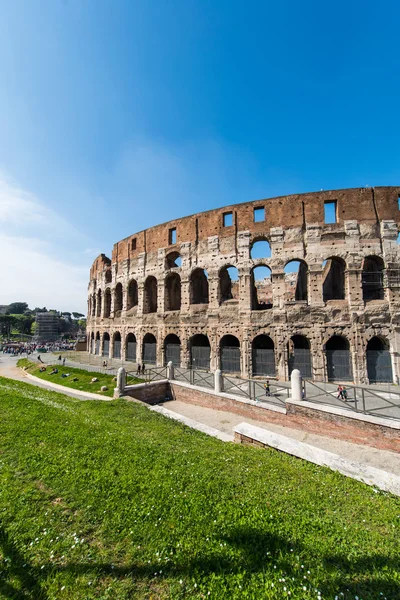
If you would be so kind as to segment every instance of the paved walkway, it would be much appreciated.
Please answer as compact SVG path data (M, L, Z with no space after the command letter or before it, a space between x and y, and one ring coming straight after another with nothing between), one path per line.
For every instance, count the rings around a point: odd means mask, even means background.
M367 445L354 443L300 429L288 427L275 421L267 422L246 418L235 413L203 407L174 400L160 405L171 412L171 416L175 413L177 417L182 416L212 428L220 432L233 436L233 430L240 423L245 422L272 432L278 433L291 438L339 455L346 459L383 470L400 476L400 454L392 451L377 448ZM0 354L0 375L28 383L33 383L22 370L16 367L17 359L9 356ZM85 399L85 394L63 388L63 393L74 398ZM46 382L33 382L37 386L49 389ZM45 362L54 362L55 356L48 355Z

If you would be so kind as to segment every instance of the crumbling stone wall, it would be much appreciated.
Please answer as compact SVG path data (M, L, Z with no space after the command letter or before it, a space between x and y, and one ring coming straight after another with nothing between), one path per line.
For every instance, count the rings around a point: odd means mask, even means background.
M104 332L110 335L109 353L112 357L114 334L121 335L121 356L126 357L128 333L134 335L139 362L143 356L143 340L146 334L153 334L156 340L156 361L160 366L167 361L166 336L173 334L180 339L180 364L187 367L192 361L191 339L201 333L209 339L211 371L221 366L221 339L227 335L235 336L239 342L240 372L244 377L255 374L253 343L256 336L265 335L271 339L274 351L275 373L265 373L281 379L288 379L296 336L304 336L311 353L310 376L317 380L326 380L330 374L326 348L333 336L342 336L348 344L351 367L351 381L368 383L367 344L374 337L379 338L391 354L393 380L397 381L400 372L398 356L400 324L400 252L397 240L400 222L399 200L400 186L341 190L287 196L229 206L165 223L137 233L115 244L110 261L103 253L92 264L88 292L88 340L101 338L98 352L103 353ZM251 259L251 247L257 240L268 240L272 257ZM251 272L258 264L270 267L272 275L269 280L255 283ZM334 201L336 208L336 223L324 223L324 205ZM284 273L285 264L294 260L302 261L302 276ZM383 267L380 272L366 273L368 256L382 260ZM225 269L230 266L237 267L240 281L233 281L229 294ZM254 310L254 283L265 301L258 310ZM255 208L264 208L265 221L255 223L254 212Z

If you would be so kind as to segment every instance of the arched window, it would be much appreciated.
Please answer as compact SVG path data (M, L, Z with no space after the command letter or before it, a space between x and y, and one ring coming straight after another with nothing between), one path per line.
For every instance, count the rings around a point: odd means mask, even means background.
M143 309L143 313L147 314L149 313L153 313L157 312L157 279L153 276L148 276L145 282L144 288Z
M221 370L225 372L241 372L240 363L240 343L238 339L234 336L230 335L226 335L221 338L220 344L220 356Z
M98 355L100 354L100 333L98 332L96 333L95 344L95 354Z
M155 335L148 333L143 337L143 354L142 352L143 363L156 364L156 355L157 345Z
M99 317L101 316L102 300L102 294L101 290L98 290L97 297L97 305L96 316Z
M138 286L136 280L132 279L129 283L128 287L127 306L127 310L129 310L138 305Z
M109 318L111 313L111 292L110 288L105 289L104 302L104 316L105 318Z
M393 383L393 376L391 356L388 343L384 340L375 336L368 341L366 354L367 358L367 371L370 384L371 383L382 383L384 382Z
M121 310L122 312L123 300L123 291L122 284L118 283L115 288L114 295L114 315L116 316L120 316Z
M113 338L113 358L117 359L121 359L121 336L119 332L115 332Z
M325 350L327 365L327 373L329 381L349 381L353 380L352 373L351 354L348 340L344 336L335 335L328 340L325 346Z
M105 273L105 283L111 283L112 279L112 273L111 269L107 269Z
M264 310L271 309L273 305L272 274L270 268L264 265L258 265L251 270L251 306L252 310Z
M125 357L127 361L131 361L135 362L136 360L136 356L137 344L135 335L133 333L129 333L126 338L126 340Z
M266 238L258 238L252 243L250 251L250 255L253 260L258 259L263 259L271 257L271 248L269 243Z
M180 276L176 273L171 273L166 277L165 284L165 311L171 311L180 310L181 306L181 281Z
M109 357L110 343L110 337L108 332L105 332L103 335L103 349L102 356L105 357Z
M344 261L340 258L336 257L332 257L323 262L323 301L326 302L330 300L340 300L345 298L345 270L346 266Z
M307 301L308 295L307 289L308 279L308 269L307 265L304 261L294 260L287 263L284 269L285 277L285 302L302 301Z
M269 336L262 334L255 337L252 343L252 372L253 376L274 376L276 372L274 346L274 342Z
M209 370L210 368L210 344L209 340L207 336L202 334L195 334L190 340L190 359L192 368L204 369Z
M226 266L221 269L219 275L219 300L220 304L221 304L230 300L238 300L239 296L239 276L237 268L232 266Z
M312 379L312 361L309 341L305 336L299 335L293 335L288 344L288 358L289 376L294 369L298 369L300 372L303 378Z
M181 348L181 343L179 337L174 334L168 334L165 339L164 343L165 365L172 361L173 365L180 367L181 362L180 356Z
M96 314L96 294L94 293L92 297L92 316L94 317Z
M94 332L92 332L91 335L91 341L90 348L91 346L90 352L93 354L95 354L95 345Z
M190 279L190 304L208 304L209 300L209 294L208 277L207 272L200 268L196 268L192 273Z
M362 283L363 299L364 301L377 300L384 300L384 290L383 279L384 263L381 257L375 256L368 256L364 260L362 275Z
M180 252L171 252L166 256L165 263L166 269L169 269L181 267L182 261L181 257L179 253Z

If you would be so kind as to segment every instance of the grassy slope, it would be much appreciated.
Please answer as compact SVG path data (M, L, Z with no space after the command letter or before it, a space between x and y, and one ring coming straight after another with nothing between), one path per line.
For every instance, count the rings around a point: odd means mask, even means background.
M0 598L20 597L36 599L147 598L279 599L288 597L297 599L326 598L354 598L357 594L360 599L399 598L400 581L400 500L330 471L274 451L225 444L149 411L146 407L120 400L108 403L82 402L20 383L0 378L0 556Z
M88 392L97 393L109 397L113 397L113 391L116 386L114 379L114 375L108 375L100 373L87 371L82 369L74 368L67 366L63 367L57 364L53 365L58 369L58 374L50 375L51 370L54 369L52 365L45 365L48 369L44 372L40 372L41 364L32 362L27 359L20 359L16 365L20 367L27 367L27 372L37 377L63 386ZM130 377L127 383L132 384L143 382L142 380ZM101 393L101 386L107 386L108 390ZM97 377L99 381L94 383L90 383L93 377ZM70 373L69 378L62 378L60 375ZM75 377L79 379L75 382L71 380Z

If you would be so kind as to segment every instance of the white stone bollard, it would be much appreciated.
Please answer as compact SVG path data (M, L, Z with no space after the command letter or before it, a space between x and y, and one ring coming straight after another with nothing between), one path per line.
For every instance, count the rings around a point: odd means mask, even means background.
M167 379L169 380L173 380L174 378L174 366L172 362L173 361L169 361L167 365Z
M126 373L124 368L120 367L118 370L117 375L117 386L114 391L114 396L119 397L123 395L124 393L126 382Z
M294 369L291 374L291 394L292 400L299 401L303 400L302 395L302 379L300 371L298 369Z
M217 369L214 373L214 388L215 392L220 393L221 393L223 388L223 384L222 373L220 369Z

